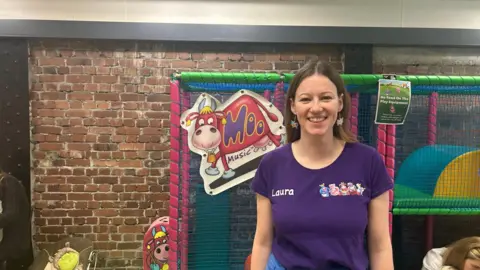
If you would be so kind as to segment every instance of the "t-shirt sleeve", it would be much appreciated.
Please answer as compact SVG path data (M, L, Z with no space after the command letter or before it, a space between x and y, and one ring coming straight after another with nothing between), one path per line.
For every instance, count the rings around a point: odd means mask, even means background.
M268 184L269 178L268 167L268 162L269 154L266 154L261 160L258 167L254 177L251 183L251 189L256 193L268 198Z
M370 183L370 187L371 191L370 194L370 198L373 199L387 191L393 188L393 180L388 173L386 166L379 153L375 151L373 155L371 160Z

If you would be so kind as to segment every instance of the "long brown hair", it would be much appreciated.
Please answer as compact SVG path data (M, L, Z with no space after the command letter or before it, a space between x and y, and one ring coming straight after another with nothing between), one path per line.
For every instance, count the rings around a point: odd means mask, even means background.
M333 130L333 135L338 139L348 142L357 142L356 138L350 130L350 123L349 119L351 106L351 101L350 96L346 90L344 83L339 73L331 66L319 60L314 60L307 63L297 71L291 82L287 93L284 117L286 126L287 142L291 143L300 139L301 135L300 128L294 128L290 125L291 121L294 117L291 107L292 101L294 101L297 90L302 81L311 76L318 74L326 76L336 87L337 91L337 95L343 99L343 108L339 113L338 117L343 117L343 122L342 126L334 125Z
M443 265L452 267L456 269L460 270L464 268L465 260L467 259L480 260L480 237L468 237L459 240L450 245L445 252L443 256Z

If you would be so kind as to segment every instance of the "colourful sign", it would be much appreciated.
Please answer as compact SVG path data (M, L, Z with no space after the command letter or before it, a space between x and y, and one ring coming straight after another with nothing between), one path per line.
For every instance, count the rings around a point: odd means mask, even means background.
M240 90L231 96L227 101L222 104L215 98L209 94L203 93L199 96L192 108L184 112L181 117L181 127L188 131L188 144L191 151L201 156L200 174L204 182L204 188L207 194L215 195L253 178L259 163L263 155L282 145L285 137L285 128L283 124L283 115L273 104L260 95L248 90Z
M143 270L169 270L168 261L168 254L169 248L168 244L169 236L167 228L169 225L169 217L165 216L160 218L159 218L152 223L147 231L144 236L143 247Z
M401 81L397 80L381 79L379 81L377 106L376 110L375 123L378 124L403 125L409 110L411 99L411 81Z

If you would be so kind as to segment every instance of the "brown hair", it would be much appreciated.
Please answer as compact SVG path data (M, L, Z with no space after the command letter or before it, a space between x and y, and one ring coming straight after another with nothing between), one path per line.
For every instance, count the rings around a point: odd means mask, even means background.
M452 267L456 269L460 270L464 268L465 260L467 259L480 260L480 237L468 237L459 240L450 245L447 249L443 255L443 265Z
M289 143L299 140L301 136L300 132L300 128L293 128L290 124L294 116L293 112L291 110L291 103L295 100L295 96L298 88L302 81L311 76L318 74L326 76L336 87L339 98L343 93L343 108L339 113L339 117L343 117L343 122L342 126L338 126L335 124L333 128L333 136L346 142L355 142L357 141L350 129L350 123L349 119L351 106L350 96L346 90L343 80L337 71L329 65L319 60L313 60L315 61L310 61L297 71L291 82L287 93L285 109L285 119L287 139Z

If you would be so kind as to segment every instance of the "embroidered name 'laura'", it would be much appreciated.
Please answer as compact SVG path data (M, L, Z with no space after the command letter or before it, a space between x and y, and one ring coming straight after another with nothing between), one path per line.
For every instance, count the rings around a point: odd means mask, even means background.
M272 197L283 196L293 196L294 194L294 190L292 189L282 189L276 190L272 189Z

